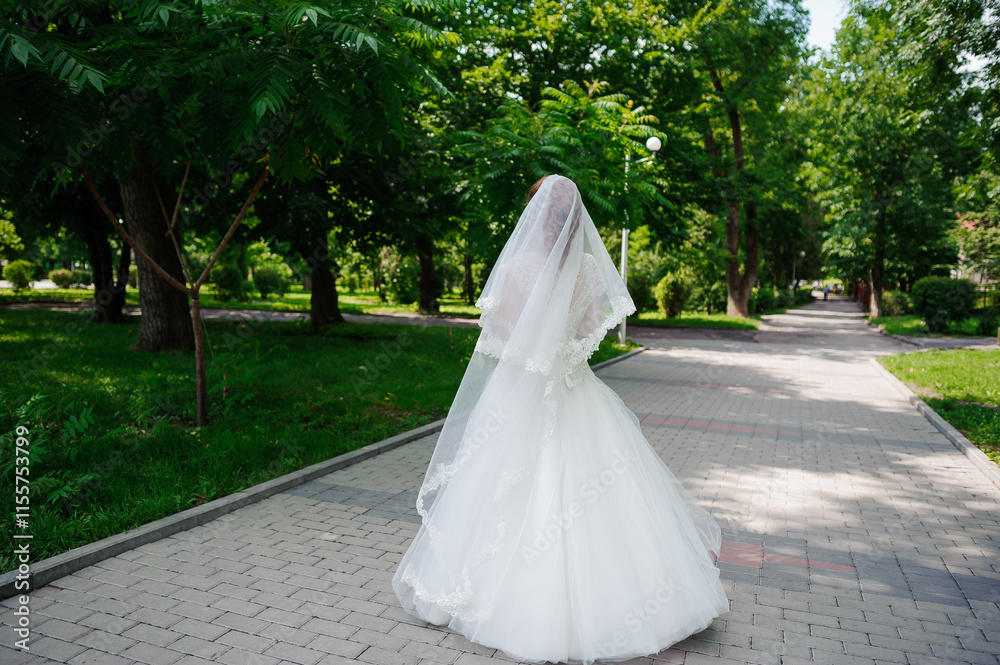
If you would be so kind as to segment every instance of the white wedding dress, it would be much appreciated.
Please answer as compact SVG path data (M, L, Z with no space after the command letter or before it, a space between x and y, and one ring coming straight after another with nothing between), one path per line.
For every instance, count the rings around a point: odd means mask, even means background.
M713 518L694 501L644 438L637 418L591 370L586 362L608 330L635 307L608 272L609 256L591 235L592 223L587 216L573 223L585 231L582 243L571 228L554 247L525 245L506 260L507 273L491 297L489 282L480 303L484 330L435 451L416 505L424 520L391 581L404 609L429 623L448 626L471 640L527 662L621 660L656 653L705 628L729 606L712 555L719 552L722 534ZM532 295L544 281L542 304L533 310ZM534 317L532 334L519 336L517 327L530 320ZM558 322L554 344L545 341ZM552 280L545 281L546 266L553 267ZM551 200L541 216L553 215ZM543 185L537 195L553 196ZM504 299L519 306L505 309Z

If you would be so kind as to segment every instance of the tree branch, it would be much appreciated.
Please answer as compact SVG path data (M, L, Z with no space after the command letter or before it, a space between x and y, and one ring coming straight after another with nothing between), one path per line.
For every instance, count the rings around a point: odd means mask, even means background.
M140 248L126 231L100 195L90 175L86 165L81 164L79 168L93 196L110 221L129 246L156 272L175 288L188 295L193 295L193 291L169 274L152 259Z
M262 187L269 172L269 167L265 165L264 169L250 194L207 265L202 274L194 285L194 289L199 289L201 285L205 282L210 272L228 243L231 239L240 223L252 204L253 201Z
M191 276L178 241L174 232L177 215L188 176L191 166L191 162L188 162L180 188L172 217L168 217L158 186L154 179L154 188L161 210L161 212L167 225L167 234L171 239L184 273L186 282L193 285L194 281Z

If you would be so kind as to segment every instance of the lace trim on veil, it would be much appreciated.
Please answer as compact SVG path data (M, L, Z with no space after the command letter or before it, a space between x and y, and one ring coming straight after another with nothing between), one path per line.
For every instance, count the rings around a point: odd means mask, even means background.
M601 324L587 337L568 340L560 344L557 353L561 361L560 365L566 371L587 360L598 348L609 330L620 324L623 319L637 310L629 297L620 296L612 301L612 313L605 316ZM498 314L499 303L492 297L476 303L484 310L481 319L484 327L474 350L501 361L509 361L521 358L522 353L497 333L495 322L499 323L503 320ZM526 357L523 361L526 370L548 375L552 370L554 365L553 361L539 362Z

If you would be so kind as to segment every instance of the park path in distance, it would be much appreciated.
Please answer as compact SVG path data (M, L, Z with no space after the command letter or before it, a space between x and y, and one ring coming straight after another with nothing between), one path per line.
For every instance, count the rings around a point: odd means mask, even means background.
M872 357L911 349L868 328L854 302L836 299L766 317L760 331L692 331L634 327L631 332L648 350L598 371L638 416L652 445L683 484L721 522L724 542L718 566L732 607L708 629L643 662L696 663L855 664L1000 663L1000 491L869 364ZM361 661L372 665L477 664L505 658L446 629L428 626L401 611L388 581L419 523L413 504L437 435L424 438L239 510L214 521L111 558L34 592L32 657L0 649L0 663L97 663L310 665ZM0 604L3 647L12 644L13 598Z

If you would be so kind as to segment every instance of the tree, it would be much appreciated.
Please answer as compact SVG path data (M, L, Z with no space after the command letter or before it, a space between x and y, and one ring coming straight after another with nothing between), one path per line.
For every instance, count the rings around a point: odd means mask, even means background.
M698 116L703 125L704 146L713 163L713 170L725 207L727 311L730 316L749 317L749 295L757 280L760 245L759 204L768 184L754 166L765 157L767 121L777 115L788 98L791 78L798 71L805 48L806 14L798 1L735 0L706 4L685 20L674 36L675 47L690 54L693 70L699 73L703 84ZM756 153L747 149L756 143ZM741 247L745 256L741 261Z
M149 0L124 3L117 14L82 1L62 5L42 20L57 27L27 35L17 22L35 24L36 7L23 2L0 26L0 42L27 71L10 75L24 86L59 68L83 94L74 105L62 104L82 126L96 129L94 142L45 143L53 156L69 144L65 166L53 160L54 167L77 165L103 212L140 258L141 296L144 312L139 344L143 348L188 347L191 336L196 355L197 421L202 425L207 413L199 291L272 169L284 181L305 180L318 174L317 160L340 151L360 134L378 143L390 140L399 127L401 101L421 80L437 86L432 74L418 59L414 50L427 43L453 44L454 38L419 21L402 1L359 0L331 7L265 2L204 5L193 1L163 6ZM195 204L203 208L244 169L255 171L252 189L202 274L195 278L185 272L178 241L178 217L192 167L215 176L207 183L194 182ZM121 186L122 205L128 233L101 197L85 160L116 174ZM55 119L42 109L38 118L25 118L40 139ZM186 318L189 295L194 333L182 338L176 320ZM430 2L413 11L419 13L447 8L447 3ZM21 148L16 138L0 137L0 147ZM72 93L58 87L53 92L60 100ZM105 111L121 115L116 126ZM112 96L105 93L104 82L113 83Z
M951 184L956 176L976 161L976 151L963 146L962 135L970 129L969 109L970 95L964 94L965 78L958 70L960 61L954 49L947 63L903 57L910 45L920 40L896 19L907 2L870 3L857 1L838 32L833 59L813 72L815 88L811 97L817 140L813 142L813 160L819 165L814 174L829 224L825 248L844 277L868 280L872 290L871 316L881 316L883 290L892 282L910 284L923 275L944 272L958 258L946 235L954 217Z
M631 176L626 174L626 156L644 153L643 141L652 136L665 136L657 127L658 119L619 93L608 93L606 82L594 82L585 87L567 80L560 89L546 88L538 111L534 112L521 101L509 101L482 133L474 130L456 133L456 139L467 156L467 184L460 193L462 202L475 201L479 224L492 227L497 235L506 238L520 214L528 185L549 173L559 173L574 180L599 226L625 222L625 214L636 226L647 221L659 229L665 216L655 214L672 203L661 194L670 184L661 174L663 166L653 162L651 168L633 169Z
M91 278L94 289L94 323L122 323L127 282L131 260L131 250L125 242L119 242L117 268L114 261L115 249L110 240L118 235L113 226L94 207L90 192L80 183L54 191L50 181L44 180L31 192L12 199L12 215L19 223L30 226L34 231L42 236L52 237L64 232L84 246L91 273ZM108 177L106 184L114 180Z
M3 260L9 252L20 252L24 250L24 246L11 219L12 215L9 211L2 211L2 217L0 217L0 260Z

